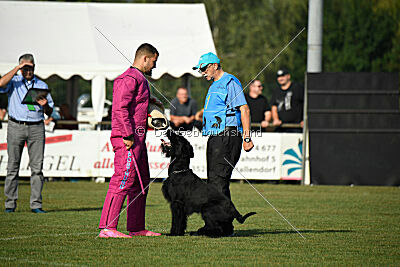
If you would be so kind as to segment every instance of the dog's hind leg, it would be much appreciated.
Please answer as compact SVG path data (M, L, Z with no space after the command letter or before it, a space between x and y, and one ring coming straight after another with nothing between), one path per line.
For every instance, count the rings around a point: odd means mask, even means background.
M205 222L205 226L201 228L197 231L197 235L203 235L211 237L218 237L223 235L223 230L220 224L215 218L215 208L211 208L204 211L200 214Z
M185 232L187 225L187 215L186 215L183 203L179 201L174 201L171 203L172 221L170 235L175 236L183 236Z
M221 223L222 231L223 231L222 236L232 236L234 232L234 227L232 223L233 222L226 221L228 222L223 222Z

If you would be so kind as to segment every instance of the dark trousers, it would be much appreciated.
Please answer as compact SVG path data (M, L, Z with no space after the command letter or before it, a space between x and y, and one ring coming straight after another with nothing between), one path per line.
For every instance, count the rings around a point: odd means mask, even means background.
M230 199L231 198L229 186L233 168L232 166L235 166L238 161L240 157L242 146L242 138L239 132L233 131L229 131L217 136L210 136L207 143L207 169L208 183L215 185L218 189Z
M7 149L8 157L7 174L4 186L5 198L5 208L16 208L16 202L18 198L18 187L19 173L21 158L25 143L27 144L29 159L29 166L31 170L31 188L30 205L31 209L42 208L42 192L44 180L42 170L43 166L45 142L45 136L44 123L42 122L32 125L23 125L10 120L8 123L7 136Z

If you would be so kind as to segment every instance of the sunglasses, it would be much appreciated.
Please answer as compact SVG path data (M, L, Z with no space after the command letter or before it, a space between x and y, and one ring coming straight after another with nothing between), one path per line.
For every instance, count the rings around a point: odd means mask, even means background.
M277 78L286 76L288 74L283 74L281 75L277 75Z
M199 68L199 72L201 73L206 71L211 64L207 64L206 66L202 67Z
M30 71L34 71L34 67L28 66L24 66L22 69L22 71L26 72Z

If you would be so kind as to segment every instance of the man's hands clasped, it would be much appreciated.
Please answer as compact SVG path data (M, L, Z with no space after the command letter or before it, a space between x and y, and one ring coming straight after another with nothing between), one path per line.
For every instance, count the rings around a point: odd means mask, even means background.
M131 136L125 137L123 138L123 142L127 150L129 150L134 144L134 138L132 134Z

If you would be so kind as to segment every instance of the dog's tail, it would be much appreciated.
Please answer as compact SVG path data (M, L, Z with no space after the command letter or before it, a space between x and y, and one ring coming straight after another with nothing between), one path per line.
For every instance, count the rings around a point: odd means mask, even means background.
M248 213L243 216L242 215L238 213L238 217L237 215L236 219L239 223L243 224L247 218L251 216L256 214L256 212L250 212Z

